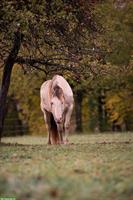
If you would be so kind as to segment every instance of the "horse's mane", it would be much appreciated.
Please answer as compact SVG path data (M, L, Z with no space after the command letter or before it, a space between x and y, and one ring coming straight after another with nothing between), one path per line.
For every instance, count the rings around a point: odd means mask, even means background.
M55 85L53 89L53 93L52 91L53 96L55 96L59 98L60 100L61 96L63 96L63 92L61 88L57 85Z

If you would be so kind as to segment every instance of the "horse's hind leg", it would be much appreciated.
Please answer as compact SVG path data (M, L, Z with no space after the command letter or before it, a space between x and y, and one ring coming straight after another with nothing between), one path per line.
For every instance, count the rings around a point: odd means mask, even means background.
M64 143L63 140L62 130L59 134L60 142L60 144L63 144Z
M50 132L48 130L48 140L47 144L51 145L51 141Z
M68 139L70 124L70 120L73 108L73 105L71 105L67 111L65 115L65 120L64 124L65 132L65 136L64 143L67 144L68 143Z

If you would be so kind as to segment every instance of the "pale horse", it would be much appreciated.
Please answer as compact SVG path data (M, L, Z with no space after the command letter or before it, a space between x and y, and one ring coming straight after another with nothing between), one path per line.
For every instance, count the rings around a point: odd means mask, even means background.
M67 144L68 142L68 137L70 125L70 120L73 109L74 102L73 93L71 88L67 81L61 76L59 75L55 75L51 80L45 81L42 85L40 90L41 104L41 109L44 115L44 118L46 125L48 133L48 144Z

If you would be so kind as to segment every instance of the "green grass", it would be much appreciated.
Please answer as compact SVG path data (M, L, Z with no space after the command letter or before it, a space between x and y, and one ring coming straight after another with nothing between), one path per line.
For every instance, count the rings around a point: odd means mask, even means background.
M133 134L129 133L125 133L123 134L101 134L70 136L70 145L52 146L46 145L46 137L29 137L31 136L19 137L3 138L0 147L0 197L16 197L17 200L45 200L49 199L74 200L133 200Z

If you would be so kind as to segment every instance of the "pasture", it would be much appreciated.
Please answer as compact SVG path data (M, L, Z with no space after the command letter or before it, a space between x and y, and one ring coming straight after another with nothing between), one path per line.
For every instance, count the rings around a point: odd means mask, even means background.
M21 137L15 137L3 138L0 147L0 197L16 197L17 200L50 200L54 199L69 200L125 200L133 200L133 133L110 134L106 134L74 135L70 137L70 145L56 145L52 146L46 145L46 138L44 137L25 136Z

